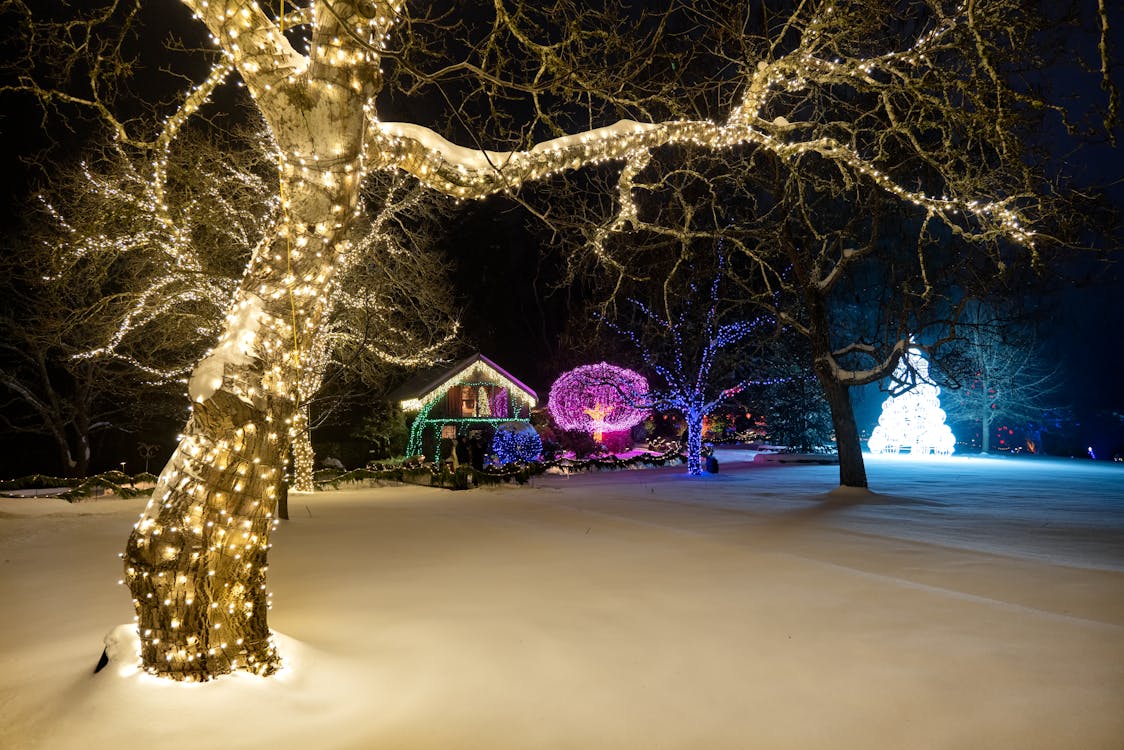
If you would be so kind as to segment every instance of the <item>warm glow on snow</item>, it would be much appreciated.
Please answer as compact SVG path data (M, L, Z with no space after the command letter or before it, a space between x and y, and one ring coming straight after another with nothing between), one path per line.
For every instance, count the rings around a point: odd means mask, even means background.
M360 489L301 496L302 512L275 532L283 542L271 554L271 582L280 605L270 618L283 668L270 680L239 672L205 684L162 681L136 669L137 640L126 590L117 586L116 549L142 502L112 499L71 504L49 499L0 499L0 598L0 745L27 750L110 748L326 750L391 747L415 750L551 748L737 750L760 745L791 750L898 748L1116 748L1124 730L1124 553L1120 466L1072 460L952 458L939 462L872 456L868 472L878 493L834 492L836 467L742 463L753 454L720 450L723 473L691 480L678 467L538 478L533 487L453 492L415 487ZM91 674L108 633L110 667Z

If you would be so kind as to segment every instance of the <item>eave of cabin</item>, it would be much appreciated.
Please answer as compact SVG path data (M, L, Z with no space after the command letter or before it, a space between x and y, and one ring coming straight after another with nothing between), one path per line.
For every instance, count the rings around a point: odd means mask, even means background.
M389 394L389 398L398 402L403 410L408 412L420 410L430 403L443 397L451 387L468 382L488 382L507 388L511 399L523 402L530 408L537 404L537 394L531 389L484 355L477 353L442 370L422 375L408 382ZM474 372L478 374L476 378L469 378Z

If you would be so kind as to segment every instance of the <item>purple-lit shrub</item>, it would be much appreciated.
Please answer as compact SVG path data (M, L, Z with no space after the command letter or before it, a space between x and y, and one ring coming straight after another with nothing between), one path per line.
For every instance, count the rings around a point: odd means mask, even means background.
M557 434L560 447L562 451L573 454L575 458L586 458L597 453L602 446L596 442L589 433L576 431L562 431Z
M637 372L602 362L598 364L582 366L562 374L554 383L550 392L548 407L557 425L564 430L579 431L594 434L596 438L602 433L626 430L641 422L648 416L649 410L642 406L650 390L647 381Z
M622 430L603 433L602 440L602 444L609 453L615 454L624 453L630 450L633 446L633 442L630 428Z

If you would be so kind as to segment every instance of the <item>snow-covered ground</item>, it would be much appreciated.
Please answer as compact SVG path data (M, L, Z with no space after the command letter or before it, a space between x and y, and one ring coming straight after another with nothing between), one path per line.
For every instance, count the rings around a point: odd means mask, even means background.
M833 493L837 466L753 464L748 453L720 451L721 473L691 481L678 468L539 478L532 485L455 493L408 486L292 496L293 519L276 532L270 572L275 607L270 617L288 667L276 678L229 677L204 685L169 684L135 672L128 657L93 675L106 633L127 657L131 608L116 558L144 500L98 500L73 505L46 499L0 499L0 749L114 748L423 749L874 748L1124 748L1124 467L1077 461L871 458L867 466L876 495Z

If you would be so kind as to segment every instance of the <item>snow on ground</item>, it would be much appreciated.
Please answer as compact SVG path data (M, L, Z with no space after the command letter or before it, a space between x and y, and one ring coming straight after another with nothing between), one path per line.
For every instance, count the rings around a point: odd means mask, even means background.
M752 464L752 454L720 451L721 473L691 481L677 468L540 478L530 487L453 492L414 487L385 487L293 496L292 519L276 532L270 575L275 604L271 617L287 667L276 679L231 676L205 685L172 684L136 672L129 657L132 612L116 558L144 500L100 500L74 504L35 498L0 500L0 749L137 748L403 749L830 748L1115 748L1124 747L1124 473L1119 466L1074 461L880 458L867 463L874 494L833 492L837 466ZM91 674L107 633L116 658L105 671Z

